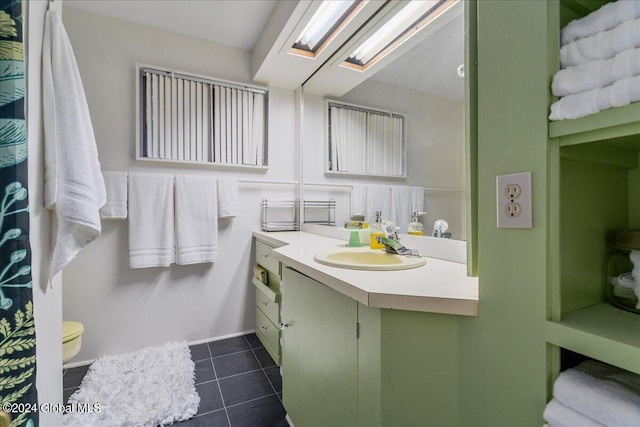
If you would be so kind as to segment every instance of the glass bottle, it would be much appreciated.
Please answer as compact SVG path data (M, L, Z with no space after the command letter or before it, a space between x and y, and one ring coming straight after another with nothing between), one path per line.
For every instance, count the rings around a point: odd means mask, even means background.
M370 249L380 249L384 248L384 245L376 241L376 236L386 236L382 228L382 222L381 211L376 211L375 213L376 215L375 222L370 225Z
M606 291L608 300L612 305L625 310L640 314L640 230L621 230L616 232L615 239L615 244L610 253L607 264L607 280Z
M424 228L422 223L420 223L418 219L419 213L418 211L413 211L412 214L411 221L408 225L408 229L407 230L409 235L414 235L423 236L424 234Z

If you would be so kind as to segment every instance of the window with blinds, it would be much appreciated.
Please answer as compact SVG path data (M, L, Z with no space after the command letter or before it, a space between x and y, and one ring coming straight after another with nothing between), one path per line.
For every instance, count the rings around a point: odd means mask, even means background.
M329 171L334 172L383 176L405 176L405 117L400 114L381 111L352 105L333 102L328 102Z
M268 93L266 89L184 74L168 70L139 66L138 92L139 130L137 158L144 159L212 164L261 167L267 165L266 146Z

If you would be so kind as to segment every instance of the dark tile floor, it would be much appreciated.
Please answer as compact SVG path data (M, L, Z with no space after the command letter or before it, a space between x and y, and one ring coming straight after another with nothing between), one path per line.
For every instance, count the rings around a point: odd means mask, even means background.
M254 334L191 346L191 355L195 365L196 387L201 399L198 412L194 418L175 424L181 427L288 427L282 401L282 383L279 369ZM65 402L78 387L89 366L65 369L63 379L63 398Z

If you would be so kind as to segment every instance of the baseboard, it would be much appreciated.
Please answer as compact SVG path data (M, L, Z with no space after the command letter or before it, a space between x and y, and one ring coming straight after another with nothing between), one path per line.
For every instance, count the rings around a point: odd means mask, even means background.
M285 419L289 425L291 427L295 427L288 413L287 413L285 417Z
M215 337L198 340L187 342L189 346L207 343L245 335L251 333L255 333L255 329L245 331L231 334ZM83 361L71 362L63 365L61 369L69 369L77 367L86 366L91 364L97 359L90 359Z

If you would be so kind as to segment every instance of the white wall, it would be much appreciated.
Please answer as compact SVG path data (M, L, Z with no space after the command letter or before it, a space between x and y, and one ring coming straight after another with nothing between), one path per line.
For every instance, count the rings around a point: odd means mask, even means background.
M303 170L305 182L339 184L386 182L395 185L413 185L427 187L463 189L464 185L464 126L463 103L374 81L369 79L339 99L344 102L403 113L407 116L407 180L385 180L377 178L339 177L324 174L326 167L326 134L325 99L316 95L306 94L304 98L304 132L303 147L304 165ZM454 238L465 239L464 204L464 193L428 191L425 195L425 209L428 213L421 219L425 226L425 233L431 233L435 219L443 218L447 220ZM338 205L336 212L339 225L348 215L349 194L345 190L328 192L317 187L305 187L305 197L335 197Z
M240 215L232 220L219 223L219 260L213 265L175 266L168 268L128 269L128 221L103 221L103 235L86 248L64 271L63 302L65 319L80 321L85 325L83 349L74 362L80 362L106 354L120 353L172 340L192 342L211 339L250 330L255 327L254 291L250 282L250 269L253 262L251 231L259 228L261 197L282 199L294 197L296 187L261 184L240 184ZM250 84L250 52L65 7L64 22L76 55L88 100L103 170L160 172L202 174L266 181L297 180L295 138L295 95L293 91L270 89L269 134L269 169L257 172L242 172L190 166L163 166L135 161L135 66L136 62L166 67Z
M62 295L60 275L54 279L51 289L47 286L47 282L51 252L52 221L50 212L44 208L44 147L42 114L41 65L42 45L46 2L22 2L27 6L27 12L23 12L27 17L27 49L28 61L27 76L28 82L27 99L29 183L30 240L32 259L32 273L35 323L37 344L36 348L37 366L36 384L40 403L58 404L62 402ZM40 412L40 426L55 426L63 424L61 414ZM54 4L54 8L60 7Z

